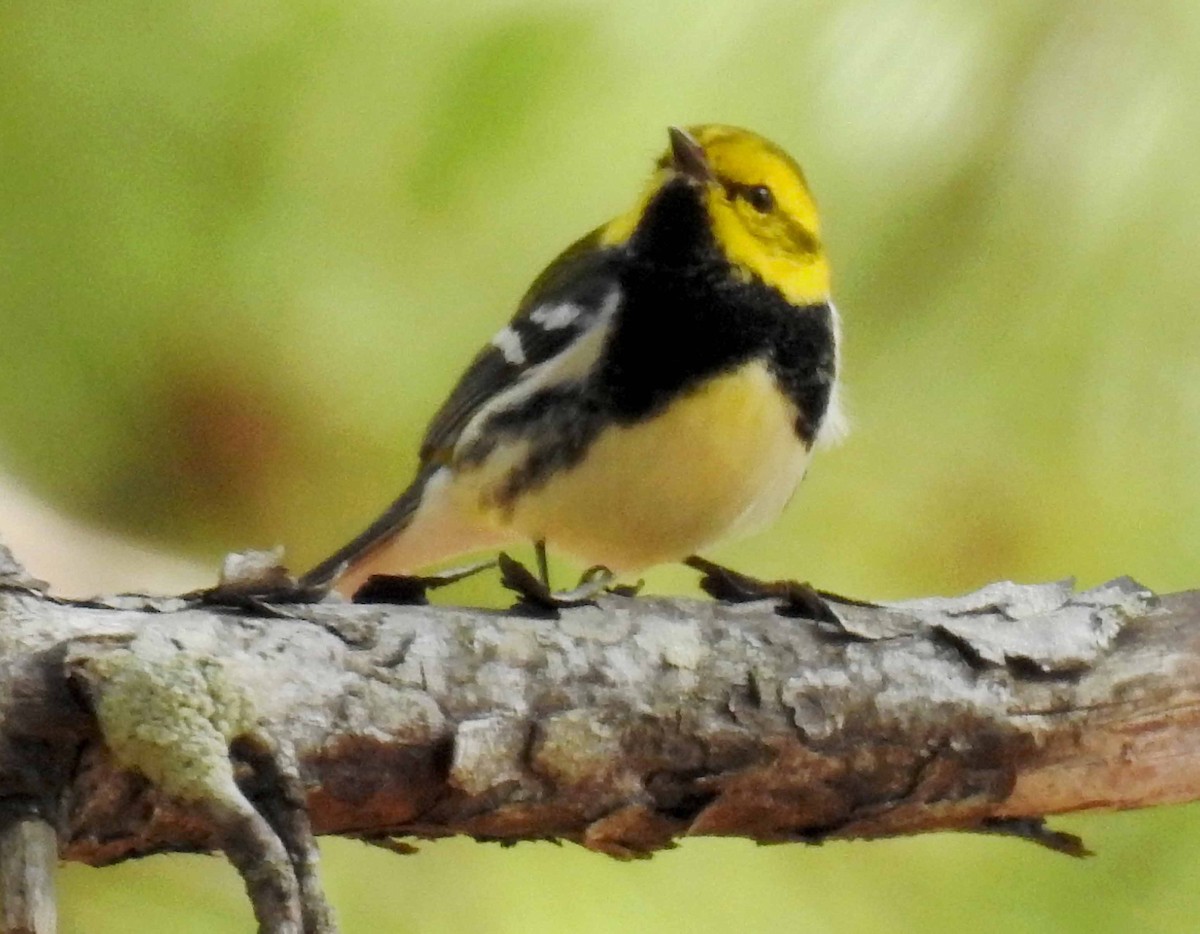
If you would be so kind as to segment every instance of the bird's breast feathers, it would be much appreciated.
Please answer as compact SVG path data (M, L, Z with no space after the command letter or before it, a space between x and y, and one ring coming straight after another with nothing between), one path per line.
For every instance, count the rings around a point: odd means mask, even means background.
M528 536L553 541L566 552L620 571L633 571L690 554L728 536L748 533L774 519L786 504L804 473L809 453L795 433L795 411L764 364L756 361L698 386L657 415L629 425L611 424L602 430L577 466L551 475L538 493L517 499L510 522Z
M727 536L750 533L777 517L804 474L809 451L796 434L796 408L779 390L774 376L762 361L753 361L695 387L657 414L629 425L608 421L594 432L586 431L586 454L564 464L539 463L540 452L534 436L516 437L493 448L485 458L458 470L455 485L461 506L494 528L510 530L517 538L550 541L565 553L624 573L685 556Z

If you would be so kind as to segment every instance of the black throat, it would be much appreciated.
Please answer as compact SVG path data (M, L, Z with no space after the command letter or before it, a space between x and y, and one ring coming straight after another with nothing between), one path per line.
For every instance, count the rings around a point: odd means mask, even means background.
M627 246L627 262L621 270L622 303L592 391L599 393L609 411L623 421L634 422L655 413L677 395L756 358L765 363L798 410L796 429L801 440L810 446L826 412L836 373L835 337L831 309L824 303L796 307L776 289L754 276L748 279L723 256L712 234L699 189L683 179L668 182L649 204L644 217Z

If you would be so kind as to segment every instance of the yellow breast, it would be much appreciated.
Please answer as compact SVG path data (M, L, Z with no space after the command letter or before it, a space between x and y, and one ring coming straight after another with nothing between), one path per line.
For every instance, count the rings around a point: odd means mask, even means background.
M550 546L590 564L601 564L617 572L630 572L687 556L729 535L749 532L777 517L804 474L808 453L794 431L796 412L763 364L755 363L711 380L669 405L665 411L641 423L604 429L578 465L550 477L544 485L519 497L510 515L491 518L524 539L545 539ZM502 479L506 464L483 465L473 484L486 501L487 486Z

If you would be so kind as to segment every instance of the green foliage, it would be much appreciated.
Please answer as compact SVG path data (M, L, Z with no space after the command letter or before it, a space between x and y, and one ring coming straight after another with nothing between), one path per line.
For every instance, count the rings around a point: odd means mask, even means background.
M504 321L527 282L568 241L629 205L672 123L720 121L747 125L779 141L802 162L823 206L847 337L847 379L855 432L844 448L822 454L787 517L770 532L714 556L761 574L797 574L839 591L883 597L962 589L1000 577L1099 580L1128 572L1161 591L1197 585L1200 517L1200 266L1193 257L1200 235L1199 9L1185 4L952 4L931 0L833 0L604 5L270 0L253 4L89 4L12 0L0 9L0 446L4 466L66 508L216 562L222 550L284 541L296 566L321 557L396 493L412 467L420 428L476 346ZM510 853L446 842L409 861L333 842L327 867L348 930L922 930L1191 931L1196 905L1185 870L1197 858L1194 808L1071 822L1102 855L1082 866L1008 841L943 837L872 845L761 849L699 840L644 865L616 866L577 851L525 845ZM107 871L68 870L65 883L68 930L126 930L135 916L146 929L237 930L249 925L239 886L219 863L177 858ZM690 575L668 568L651 574L652 589L689 589ZM496 601L495 585L471 583L452 598Z

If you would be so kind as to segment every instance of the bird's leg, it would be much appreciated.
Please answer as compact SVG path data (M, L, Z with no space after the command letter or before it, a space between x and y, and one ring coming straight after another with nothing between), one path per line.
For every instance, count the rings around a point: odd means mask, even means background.
M498 558L502 584L519 595L518 607L541 615L556 616L559 609L591 604L596 596L607 590L614 577L611 571L602 567L590 568L582 577L578 586L571 590L560 592L552 592L547 585L526 567L503 552Z
M550 583L545 539L538 539L534 544L536 558L539 578L544 585L547 591L550 591Z
M696 555L684 559L684 565L701 572L700 587L715 600L735 603L766 599L781 599L788 615L841 625L841 620L829 603L837 603L860 606L874 606L873 604L815 589L810 584L791 580L764 581L727 568Z

